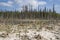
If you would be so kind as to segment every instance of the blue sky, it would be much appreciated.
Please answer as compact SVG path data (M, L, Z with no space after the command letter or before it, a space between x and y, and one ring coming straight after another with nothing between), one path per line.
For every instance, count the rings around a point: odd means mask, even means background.
M42 8L43 9L46 5L47 8L52 10L53 3L54 5L55 3L55 8L56 12L60 13L60 0L0 0L0 10L16 10L21 11L22 10L22 6L25 5L32 5L33 7L33 8L37 9L37 8L39 4L40 8Z

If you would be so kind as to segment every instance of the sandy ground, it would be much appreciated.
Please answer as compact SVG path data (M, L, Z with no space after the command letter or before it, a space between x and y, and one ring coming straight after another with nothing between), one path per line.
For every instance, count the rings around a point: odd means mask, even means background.
M18 25L14 25L12 26L12 30L10 34L9 32L9 35L5 37L2 37L1 34L3 33L7 33L4 31L0 32L0 40L60 40L60 30L59 32L60 28L60 23L58 23L58 25L51 24L47 25L46 25L40 29L39 28L35 29L28 28L30 29L26 28L26 25L25 27L24 25L25 29L20 29L22 28L18 29ZM53 27L53 29L49 29L52 27ZM29 27L32 26L31 24ZM23 26L22 25L22 27L23 27ZM46 27L45 28L45 26L46 26Z

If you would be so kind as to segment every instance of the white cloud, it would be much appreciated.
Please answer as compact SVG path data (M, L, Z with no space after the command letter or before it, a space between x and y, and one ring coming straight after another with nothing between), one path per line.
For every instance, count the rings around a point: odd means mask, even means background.
M0 2L0 5L3 6L7 6L11 7L13 3L12 1L7 1L9 2Z
M33 8L35 8L39 5L43 5L48 4L44 1L39 1L39 2L36 0L15 0L15 2L19 5L20 5L21 8L23 5L29 5L29 4L33 6Z
M12 1L8 1L8 4L13 4L13 2Z
M18 5L19 9L18 7L18 10L22 10L22 6L25 5L32 5L33 8L37 8L39 4L40 5L42 5L40 6L47 4L45 1L41 1L33 0L16 0L10 1L10 0L7 2L0 2L0 6L6 6L10 7L13 6L14 3Z
M48 4L44 1L42 1L38 3L40 4L38 5L43 5Z

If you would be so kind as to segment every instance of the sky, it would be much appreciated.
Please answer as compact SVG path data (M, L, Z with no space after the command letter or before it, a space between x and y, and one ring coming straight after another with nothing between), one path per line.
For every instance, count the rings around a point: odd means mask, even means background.
M0 0L0 10L4 10L2 11L7 10L13 10L11 11L16 10L21 11L24 4L25 5L32 5L33 8L36 9L38 8L38 6L42 9L45 7L52 10L53 6L53 3L55 5L55 9L57 13L60 13L60 0Z

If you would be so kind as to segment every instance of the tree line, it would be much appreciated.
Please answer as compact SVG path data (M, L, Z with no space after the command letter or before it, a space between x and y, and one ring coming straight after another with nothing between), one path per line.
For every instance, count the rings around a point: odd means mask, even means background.
M41 8L40 10L38 6L38 12L35 8L33 11L32 7L30 8L29 9L27 5L25 5L24 7L23 5L23 10L21 12L17 11L0 11L0 18L6 18L4 19L9 18L13 18L17 19L15 18L20 19L60 19L60 14L56 13L54 5L53 4L53 9L51 10L52 9L47 10L46 6L43 10Z

